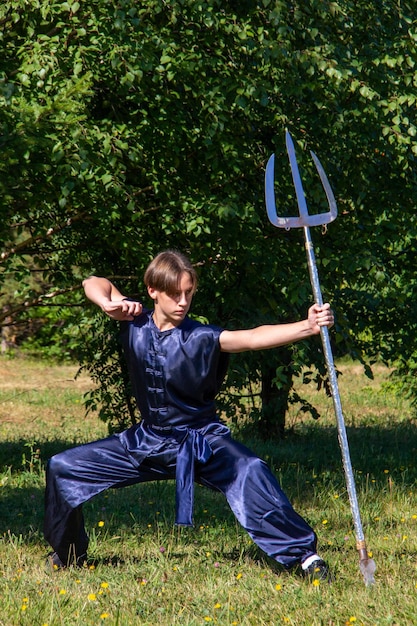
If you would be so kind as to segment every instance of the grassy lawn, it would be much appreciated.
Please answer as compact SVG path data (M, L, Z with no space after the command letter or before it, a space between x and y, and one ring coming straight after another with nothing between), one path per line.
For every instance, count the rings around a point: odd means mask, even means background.
M174 528L174 485L170 483L144 485L106 492L85 505L84 511L90 539L89 560L86 568L52 573L44 567L49 549L42 536L44 476L44 465L49 456L68 447L106 435L106 427L94 415L85 417L81 396L92 384L86 376L75 379L76 366L55 366L23 359L0 357L0 626L110 625L193 626L209 624L243 626L384 625L401 626L417 624L417 567L416 422L407 400L393 391L385 368L377 368L374 381L369 381L355 363L341 363L340 388L366 541L377 566L375 586L365 587L360 570L331 400L311 389L307 396L323 414L319 422L302 416L293 406L287 420L292 432L284 441L246 442L269 462L297 510L308 519L318 532L320 551L337 576L334 584L311 585L292 573L285 573L262 554L236 523L221 495L196 487L195 526L192 530Z

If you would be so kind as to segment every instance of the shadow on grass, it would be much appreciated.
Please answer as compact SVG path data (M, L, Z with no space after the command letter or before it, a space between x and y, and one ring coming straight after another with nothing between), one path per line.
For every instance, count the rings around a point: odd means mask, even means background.
M73 446L73 443L58 439L33 443L22 440L0 443L0 470L4 478L0 491L0 533L21 536L25 542L38 541L42 534L44 485L43 467L48 458L58 452ZM324 493L343 488L345 482L336 427L324 427L314 422L282 441L273 442L245 441L247 445L268 462L277 475L290 499L301 496L307 507L312 497L311 476L321 476ZM386 490L388 479L404 490L414 489L417 479L417 466L415 462L417 446L417 429L411 421L391 426L361 426L348 428L349 447L358 493L367 488L368 481L372 480L373 498L378 499L378 491ZM104 527L107 533L133 532L139 537L157 529L159 534L172 533L175 507L175 484L171 481L145 484L103 492L84 506L87 528L98 530L100 520L105 522ZM213 534L223 525L233 528L236 523L225 499L219 494L197 486L195 494L195 527L203 529L206 535Z

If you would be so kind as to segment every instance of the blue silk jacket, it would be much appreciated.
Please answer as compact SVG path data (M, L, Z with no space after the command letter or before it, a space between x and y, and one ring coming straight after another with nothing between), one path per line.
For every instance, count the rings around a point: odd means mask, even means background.
M127 360L132 389L143 420L119 435L120 439L134 463L138 465L155 450L161 451L167 444L178 446L176 473L177 492L176 513L176 524L192 525L192 516L195 461L206 464L212 453L207 436L229 435L229 429L220 423L216 413L215 398L226 375L229 355L220 351L219 337L222 329L215 326L201 324L186 317L178 327L161 332L153 322L152 311L145 311L131 322L122 323L121 338Z

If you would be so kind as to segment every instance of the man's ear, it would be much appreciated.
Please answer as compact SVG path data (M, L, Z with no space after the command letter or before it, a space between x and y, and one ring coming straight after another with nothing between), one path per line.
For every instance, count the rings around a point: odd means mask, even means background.
M156 300L157 298L157 290L150 286L148 286L147 289L149 295L151 299Z

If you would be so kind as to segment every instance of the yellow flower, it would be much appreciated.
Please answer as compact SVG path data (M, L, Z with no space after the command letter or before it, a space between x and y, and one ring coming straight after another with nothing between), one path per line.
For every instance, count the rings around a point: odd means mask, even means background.
M314 579L312 583L314 586L318 587L320 585L320 581L318 579Z
M102 613L100 616L100 619L105 619L109 617L109 614L105 612L106 613Z
M214 607L216 609L217 609L221 608L221 604L220 603L216 603Z
M60 589L59 594L60 595L64 595L66 594L66 590L64 589Z
M100 528L104 526L105 524L106 523L102 520L101 519L98 523L98 527L100 527Z
M88 594L88 600L93 602L97 600L96 594L92 593L89 593L91 594Z
M275 587L276 590L278 591L282 589L282 586L280 584L276 584Z
M237 580L240 580L242 578L243 574L240 572L239 572L236 577Z
M325 525L329 522L327 521L329 520L325 519L323 521L322 519L322 524Z
M101 585L101 586L103 589L107 589L109 586L110 585L106 582L102 582Z
M349 618L349 622L352 623L356 622L357 620L358 619L354 616L352 616Z
M211 622L212 620L212 618L208 616L205 616L204 619L206 622Z

